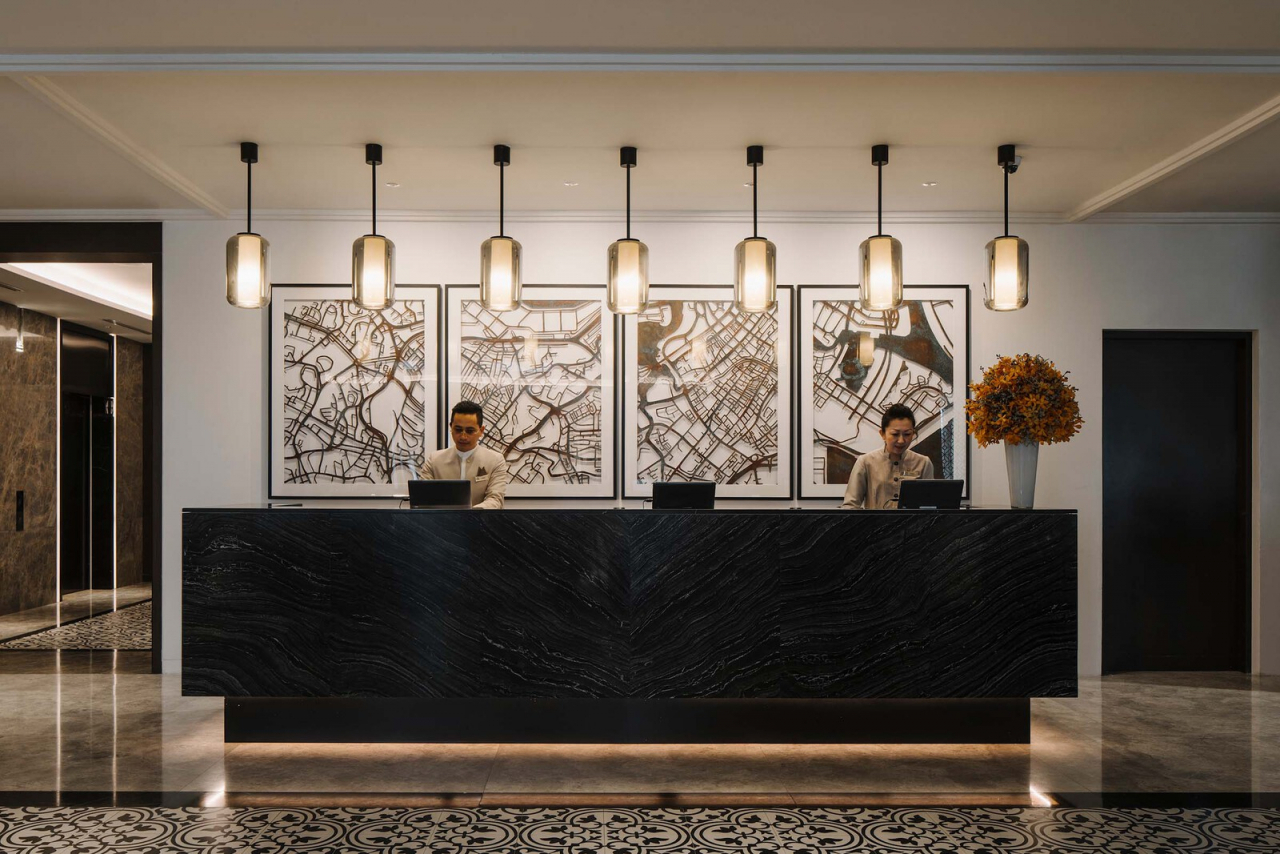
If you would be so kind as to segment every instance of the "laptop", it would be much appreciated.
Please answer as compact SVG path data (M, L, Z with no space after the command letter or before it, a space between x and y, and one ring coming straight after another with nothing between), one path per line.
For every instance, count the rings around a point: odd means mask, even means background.
M903 479L899 484L898 508L903 509L959 509L964 487L964 480L922 479Z
M652 492L654 509L714 509L716 483L709 481L692 481L690 482L654 482Z
M411 480L408 482L410 505L412 509L467 509L471 508L471 480Z

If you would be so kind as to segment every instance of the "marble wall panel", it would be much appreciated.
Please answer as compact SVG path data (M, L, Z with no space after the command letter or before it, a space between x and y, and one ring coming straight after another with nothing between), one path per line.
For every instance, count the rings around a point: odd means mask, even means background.
M144 581L143 543L144 489L143 446L143 359L146 345L122 338L117 338L115 419L116 423L117 533L117 582L120 587Z
M56 386L57 380L56 319L32 311L23 312L24 352L15 351L20 309L0 302L0 438L0 565L0 615L52 603L56 596ZM25 496L25 523L23 532L16 531L16 494L21 489Z

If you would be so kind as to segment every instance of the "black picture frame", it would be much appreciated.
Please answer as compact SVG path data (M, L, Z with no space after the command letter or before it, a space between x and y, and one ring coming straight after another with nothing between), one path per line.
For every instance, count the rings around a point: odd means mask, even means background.
M288 283L272 285L272 307L266 312L268 369L266 394L268 415L267 436L268 450L266 472L268 500L336 500L353 501L392 500L401 496L396 494L376 495L336 494L319 491L315 494L281 493L277 491L275 481L277 455L281 452L276 442L275 426L277 418L274 392L278 378L279 367L274 356L276 330L275 326L277 299L288 298L290 290L296 292L305 289L332 292L334 301L350 301L351 285ZM401 299L406 291L422 291L424 300L433 298L436 320L435 326L436 400L437 415L442 404L441 387L442 383L441 364L444 331L443 320L443 291L439 285L414 284L396 284L396 299ZM435 417L435 447L440 446L442 440L440 418ZM424 438L431 438L430 428L424 428Z
M806 484L801 463L808 463L808 457L805 451L806 438L803 429L804 418L801 409L800 383L810 381L807 369L801 367L799 353L801 310L807 292L856 290L858 286L846 284L824 284L820 285L801 285L797 287L797 307L793 314L796 327L795 340L797 347L795 362L796 372L796 408L794 437L797 478L797 494L800 500L834 500L831 494L816 495L804 492ZM972 286L965 284L915 284L903 286L904 300L910 299L913 291L930 290L956 291L963 294L964 342L963 402L970 399L969 385L972 381ZM972 491L970 462L973 456L973 443L966 430L963 442L959 443L965 454L964 480L965 484L963 499L968 500ZM957 427L964 429L967 422L962 407L958 413Z
M619 455L623 499L649 499L650 495L638 494L627 489L633 485L627 478L626 453L627 396L625 359L627 355L626 325L623 321L619 331L619 368L621 372L619 383L619 429L623 440ZM787 351L792 364L788 379L791 385L788 396L785 418L789 430L794 434L796 417L796 398L794 382L794 368L797 357L797 342L795 334L797 295L796 287L789 285L777 285L779 300L785 298L789 301L790 319L788 331L790 339ZM717 501L791 501L795 496L795 480L794 435L787 442L790 458L785 474L787 490L786 494L717 496ZM664 283L650 285L650 300L655 299L663 289L696 290L733 290L733 284L698 284L692 285ZM784 421L784 413L779 411L779 424Z
M521 289L522 299L562 299L564 290L599 292L602 313L602 325L607 322L612 336L612 350L608 355L612 362L613 395L601 395L602 402L607 400L613 409L611 428L601 439L602 450L608 448L611 464L606 468L602 462L601 472L610 478L610 486L600 494L583 495L539 493L514 495L508 485L507 499L515 501L556 501L595 502L616 501L619 496L621 466L619 442L620 390L620 327L618 316L608 310L606 285L572 284L523 283ZM440 430L443 437L452 403L450 392L452 381L450 366L448 337L452 319L450 294L466 290L475 291L478 297L479 285L474 283L453 283L444 285L441 323L442 369L440 419Z

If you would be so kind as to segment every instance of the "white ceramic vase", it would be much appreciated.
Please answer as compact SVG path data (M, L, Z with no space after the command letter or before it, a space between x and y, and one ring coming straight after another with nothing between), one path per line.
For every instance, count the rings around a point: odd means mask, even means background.
M1039 443L1029 442L1014 444L1005 442L1007 470L1011 507L1015 509L1033 509L1035 490Z

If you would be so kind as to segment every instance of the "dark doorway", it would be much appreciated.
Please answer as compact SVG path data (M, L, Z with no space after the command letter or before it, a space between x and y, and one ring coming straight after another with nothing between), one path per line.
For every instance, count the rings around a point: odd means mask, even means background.
M1201 670L1244 671L1250 670L1252 442L1252 358L1249 332L1103 331L1103 671Z
M151 265L153 313L152 342L146 354L143 369L144 448L142 501L143 507L144 572L150 575L153 600L162 600L163 574L160 570L162 549L161 502L162 410L163 324L163 226L157 222L0 222L0 263L31 262L59 262L146 263ZM156 606L152 611L152 671L158 674L162 668L162 609Z
M112 338L94 330L63 322L61 340L62 415L59 442L61 454L60 583L62 595L85 589L105 590L115 587L115 460L113 408L114 358Z

